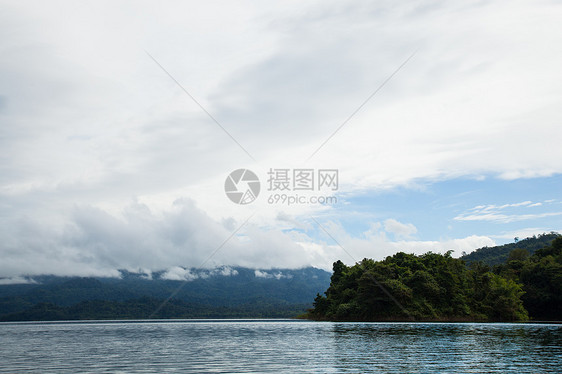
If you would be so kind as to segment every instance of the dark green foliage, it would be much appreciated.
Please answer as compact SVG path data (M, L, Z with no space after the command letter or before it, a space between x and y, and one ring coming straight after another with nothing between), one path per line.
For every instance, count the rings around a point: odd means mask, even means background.
M309 317L317 319L367 321L390 320L437 320L448 321L453 320L466 321L470 320L513 321L526 320L528 316L521 302L522 286L515 281L490 272L490 268L480 264L468 269L462 260L452 258L449 252L444 255L429 253L419 256L411 254L399 253L382 261L364 260L354 266L348 267L338 261L334 265L334 271L331 284L324 297L317 295L314 306L309 313Z
M335 263L330 286L323 296L317 295L313 308L308 313L308 318L326 320L345 320L364 321L397 320L466 321L524 321L530 318L538 320L562 320L562 236L552 233L516 242L517 247L511 245L489 248L479 254L484 254L488 261L472 261L467 266L462 259L453 259L449 252L444 255L429 252L420 256L398 253L381 261L366 259L349 268L339 261ZM491 267L497 258L505 258L505 262ZM505 252L506 248L512 248L509 252Z
M532 317L538 320L562 320L562 237L558 237L553 241L551 246L537 250L532 256L525 259L520 259L517 254L510 255L510 261L500 266L496 267L495 271L505 277L516 280L522 283L524 294L522 297L525 307L529 312Z
M516 249L522 249L527 251L531 255L537 250L548 246L552 243L554 239L560 236L558 233L553 232L527 238L522 240L518 240L513 243L506 244L501 246L491 247L485 247L478 249L471 253L460 257L468 264L480 261L485 263L491 266L495 265L499 265L506 262L511 252Z
M166 303L162 308L158 310L163 300L145 297L122 302L102 300L84 301L74 305L64 307L49 303L39 303L24 311L1 316L0 321L43 321L66 320L93 320L116 319L146 319L153 318L160 319L221 318L291 318L304 312L308 306L304 305L263 303L239 305L235 307L212 307L207 305L191 304L184 301L173 299ZM157 310L157 314L151 314Z

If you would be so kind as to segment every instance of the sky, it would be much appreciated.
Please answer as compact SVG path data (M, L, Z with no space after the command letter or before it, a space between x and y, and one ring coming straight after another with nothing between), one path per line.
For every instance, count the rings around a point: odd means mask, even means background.
M162 270L187 279L189 272L180 269L243 266L258 269L316 267L328 270L338 258L350 265L366 257L380 259L400 251L415 253L454 251L452 256L546 232L562 232L562 22L562 4L558 1L340 1L303 1L268 1L164 1L30 2L0 1L0 277L3 283L31 281L33 275L119 276L119 269L147 273ZM251 171L259 181L259 194L241 204L231 201L224 188L231 172L241 169ZM235 179L229 187L245 193L253 183L249 178ZM337 185L320 185L320 173L337 171ZM297 183L296 175L314 178Z

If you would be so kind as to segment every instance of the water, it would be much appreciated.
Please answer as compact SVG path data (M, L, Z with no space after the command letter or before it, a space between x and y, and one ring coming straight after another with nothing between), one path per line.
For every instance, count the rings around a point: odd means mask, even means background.
M465 324L393 323L338 323L297 321L264 320L192 321L75 322L67 323L0 323L0 373L79 373L161 373L170 372L193 373L361 373L375 372L396 373L524 373L560 373L562 363L562 326L548 324Z

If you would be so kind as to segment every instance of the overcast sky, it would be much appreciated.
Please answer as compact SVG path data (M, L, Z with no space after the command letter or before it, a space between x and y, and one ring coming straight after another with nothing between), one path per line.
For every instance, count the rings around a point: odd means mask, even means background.
M546 231L562 231L562 4L558 1L401 1L297 1L115 2L0 2L0 279L43 274L76 275L117 275L117 269L144 271L225 265L254 267L259 269L313 266L328 269L337 258L350 264L365 257L380 259L401 250L416 253L455 250L454 255ZM269 169L338 169L338 191L317 191L316 195L337 197L337 202L326 204L270 204L267 199L277 192L267 190ZM237 205L223 191L228 173L241 168L251 169L261 180L260 195L252 204Z

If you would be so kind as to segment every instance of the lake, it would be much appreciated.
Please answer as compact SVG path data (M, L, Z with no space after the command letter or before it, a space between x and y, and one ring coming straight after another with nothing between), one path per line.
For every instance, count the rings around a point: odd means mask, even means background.
M546 324L413 323L341 323L286 320L193 320L173 321L169 321L14 323L0 323L0 373L75 373L79 372L100 373L159 373L170 372L193 373L360 373L374 372L397 373L560 373L562 363L562 325Z

